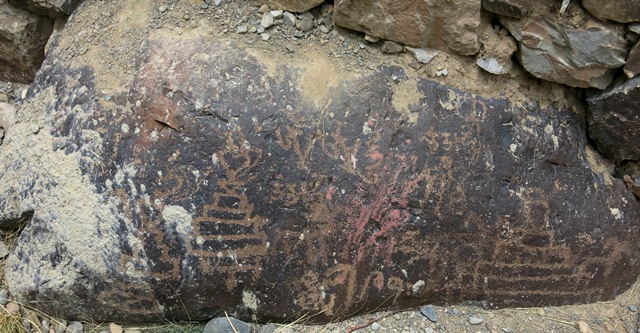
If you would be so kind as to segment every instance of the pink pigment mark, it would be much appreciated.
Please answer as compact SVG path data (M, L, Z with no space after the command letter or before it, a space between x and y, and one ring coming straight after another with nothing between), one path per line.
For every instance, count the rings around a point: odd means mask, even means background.
M376 150L375 150L371 153L370 157L375 160L378 160L383 158L383 154Z
M327 200L332 200L332 197L334 193L335 195L336 188L332 186L331 185L327 191L325 198Z
M407 208L411 196L418 187L422 179L414 178L403 185L399 184L398 179L403 167L400 167L391 180L385 185L381 186L375 199L369 203L364 203L358 200L354 201L354 211L348 223L356 229L347 235L347 242L350 248L356 248L354 263L362 261L367 253L375 257L382 255L387 262L391 263L391 255L398 240L393 235L393 231L410 220L411 214L405 209L399 209L395 207ZM365 236L372 227L378 229L369 235ZM402 159L400 164L406 165Z

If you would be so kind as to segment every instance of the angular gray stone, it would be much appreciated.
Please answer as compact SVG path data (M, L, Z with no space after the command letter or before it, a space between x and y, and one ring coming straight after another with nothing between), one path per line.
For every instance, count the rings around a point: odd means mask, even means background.
M628 78L632 78L640 73L640 42L637 42L632 48L628 55L626 63L623 69Z
M0 80L24 83L31 83L44 58L44 47L53 29L53 22L50 18L43 17L11 5L5 0L0 0Z
M267 29L274 25L275 21L275 19L273 15L269 12L267 12L263 14L260 25L264 28Z
M210 320L204 328L203 333L252 333L252 325L249 324L232 317L218 317Z
M594 16L599 19L604 20L609 20L623 23L636 22L640 22L640 1L634 0L582 0L582 6Z
M493 13L503 16L515 18L522 18L526 14L528 9L528 5L526 1L522 0L482 0L482 9L486 10Z
M0 305L6 305L9 301L9 297L8 290L4 288L0 289Z
M77 321L70 323L67 327L65 333L84 333L84 328L82 323Z
M414 47L420 48L424 47L454 52L465 55L469 55L477 53L479 49L478 36L478 29L480 22L481 0L440 1L436 0L415 1L411 0L384 0L378 1L356 0L335 0L334 19L336 25L363 32L368 35L397 42Z
M501 18L501 22L511 33L519 43L518 59L527 71L538 78L575 87L586 88L591 87L601 89L606 88L613 79L615 69L623 66L626 62L628 50L623 26L588 20L582 22L580 26L565 25L553 19L553 15L528 17L520 20Z
M426 64L430 63L440 52L441 51L436 50L426 49L407 47L405 47L406 50L414 56L419 63ZM366 36L365 39L366 41Z
M620 79L604 91L590 94L587 99L588 107L589 134L596 143L600 151L620 162L627 160L640 160L640 76L627 80Z
M70 15L83 0L8 0L13 5L30 11L43 16L48 16L55 19L59 18L63 18Z
M434 323L438 321L438 315L435 309L431 305L428 305L420 307L420 312L429 320Z

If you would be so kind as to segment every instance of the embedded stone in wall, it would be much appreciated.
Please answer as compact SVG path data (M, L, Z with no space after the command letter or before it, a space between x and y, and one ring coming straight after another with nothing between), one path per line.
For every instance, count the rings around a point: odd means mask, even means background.
M636 0L582 0L581 2L584 8L597 18L603 20L609 20L623 23L636 22L640 22L640 2Z
M588 104L589 133L592 139L597 143L599 150L620 162L627 160L640 160L640 76L627 80L621 79L604 91L592 94L587 98Z
M627 61L623 69L628 78L631 78L635 76L640 73L640 42L637 42L633 47L630 52L628 56Z
M63 18L70 15L83 0L8 0L13 5L25 9L43 16L48 16L55 19L59 18Z
M615 69L623 66L626 62L628 50L624 26L599 22L594 20L585 19L578 25L562 20L556 20L552 13L537 13L536 15L519 20L501 17L500 21L511 33L519 43L518 59L527 71L538 78L575 87L605 89L613 79ZM585 15L578 5L569 8L578 15Z
M337 0L335 4L334 13L335 24L347 28L363 32L368 35L398 42L414 47L422 47L453 51L463 55L470 55L475 54L479 51L478 32L480 22L481 0L444 1L430 0L425 1L397 0L368 1L362 0Z
M49 19L12 6L5 0L0 0L0 80L13 82L28 83L32 81L44 58L44 47L53 29L53 22Z
M482 0L482 8L490 12L503 16L515 18L521 18L527 13L528 7L527 3L522 0Z

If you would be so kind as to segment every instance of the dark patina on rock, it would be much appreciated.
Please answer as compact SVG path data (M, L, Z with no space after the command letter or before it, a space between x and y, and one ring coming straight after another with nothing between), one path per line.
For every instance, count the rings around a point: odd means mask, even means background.
M43 110L46 127L22 140L33 140L33 163L17 159L9 150L20 141L20 124L13 127L11 142L0 147L6 173L0 176L0 220L28 209L34 214L7 263L6 275L11 291L20 301L56 315L114 321L144 321L164 319L206 319L228 312L240 317L284 321L304 316L320 323L386 307L407 308L427 303L483 302L488 306L535 306L611 299L631 284L638 274L638 204L622 182L593 171L593 151L587 147L584 118L573 108L510 103L507 99L484 98L409 74L401 67L383 67L365 76L332 75L330 61L291 55L285 61L266 50L256 50L233 41L208 39L194 32L179 37L157 29L142 46L133 81L123 80L118 94L104 94L104 73L89 63L72 66L56 61L66 50L55 44L29 95L30 101L25 110Z
M640 160L640 77L629 79L621 78L610 86L607 90L600 92L592 92L587 99L588 103L589 133L598 146L599 150L620 162L627 160Z

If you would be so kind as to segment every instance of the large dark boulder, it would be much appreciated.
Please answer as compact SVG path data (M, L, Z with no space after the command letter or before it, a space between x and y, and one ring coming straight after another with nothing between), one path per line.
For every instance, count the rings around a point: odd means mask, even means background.
M71 40L84 32L82 6L56 41L0 151L0 221L33 214L6 263L5 278L16 299L53 315L108 321L142 321L176 319L207 319L227 312L242 318L263 321L306 317L316 321L328 321L387 307L406 308L425 303L483 302L488 306L536 306L612 299L636 280L640 266L636 260L639 247L639 205L621 180L613 180L599 167L598 156L588 145L583 110L568 100L552 103L484 97L415 76L402 67L385 66L360 77L333 67L322 51L313 58L250 46L196 29L180 35L164 29L147 30L139 19L125 32L135 47L103 62L94 61L96 55L111 55L110 30L72 63L62 60L75 50Z

